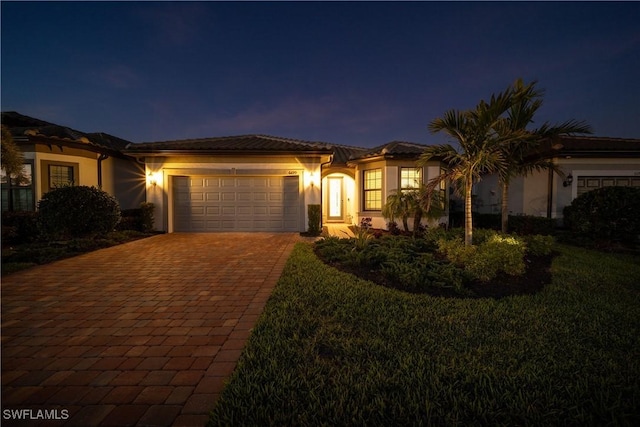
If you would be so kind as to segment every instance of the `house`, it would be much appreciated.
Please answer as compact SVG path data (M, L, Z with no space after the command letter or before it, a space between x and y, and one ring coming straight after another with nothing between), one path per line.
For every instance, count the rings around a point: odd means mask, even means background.
M386 228L386 221L381 214L382 204L393 190L413 188L442 172L439 162L435 161L423 168L416 167L416 161L425 146L406 142L394 142L370 149L260 135L238 136L130 144L124 152L146 164L147 186L147 200L156 206L156 228L170 232L224 231L305 231L308 226L308 205L318 204L322 206L322 223L358 224L364 218L372 218L373 227Z
M606 186L629 186L640 187L640 139L575 136L566 136L546 143L532 155L537 157L549 159L562 171L562 175L550 171L536 172L530 175L513 179L510 185L508 207L511 214L522 214L561 219L564 207L570 205L573 200L582 193ZM501 213L501 189L495 174L484 177L474 188L474 210L480 213Z
M382 215L382 208L389 195L396 191L411 190L445 172L444 165L437 159L417 168L416 162L426 146L405 141L393 141L371 149L264 135L246 135L140 143L132 143L104 133L85 133L15 113L2 113L2 123L9 127L15 141L25 154L25 173L29 182L11 187L18 209L33 210L44 193L57 186L69 183L101 187L119 200L122 208L134 208L144 201L155 204L155 229L168 232L268 231L304 232L308 227L308 205L321 205L323 224L359 224L363 218L370 218L374 228L387 228L387 220ZM640 139L630 139L589 137L563 137L545 144L533 155L553 160L564 174L541 172L514 179L510 186L509 209L511 213L561 218L563 208L581 193L607 185L640 186ZM500 191L496 175L487 175L474 188L474 210L481 213L500 213ZM2 201L4 210L10 183L3 177ZM439 188L443 200L447 200L449 189L445 182ZM448 222L448 210L437 223Z
M122 151L130 142L104 133L86 133L13 112L1 112L1 123L8 128L16 144L25 156L24 173L26 181L19 184L11 183L2 172L2 210L8 210L9 190L13 195L13 210L33 211L44 194L58 186L73 184L99 187L117 198L122 209L136 208L145 200L144 167Z

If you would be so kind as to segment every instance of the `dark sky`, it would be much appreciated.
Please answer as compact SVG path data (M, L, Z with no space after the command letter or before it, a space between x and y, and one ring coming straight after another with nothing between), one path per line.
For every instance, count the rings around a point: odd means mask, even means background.
M445 142L444 136L429 134L428 123L450 109L468 109L522 77L526 81L538 80L538 87L545 90L545 102L535 122L559 122L571 119L586 120L599 136L640 138L640 2L579 2L551 3L373 2L249 2L1 2L2 21L2 111L13 111L88 132L102 131L136 142L257 133L370 147L398 139L426 144Z

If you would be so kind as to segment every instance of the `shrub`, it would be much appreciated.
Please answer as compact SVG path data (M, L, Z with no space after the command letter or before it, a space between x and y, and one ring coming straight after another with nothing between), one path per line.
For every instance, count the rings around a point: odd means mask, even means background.
M142 202L140 208L121 210L121 219L117 226L117 230L121 231L128 230L137 231L145 233L153 231L154 221L154 207L153 203Z
M395 236L402 234L400 229L395 221L390 221L392 222L387 223L387 228L390 233L391 234Z
M542 256L550 254L552 251L555 240L552 236L544 235L535 235L524 236L524 240L526 244L528 253L535 256Z
M478 246L478 250L473 255L469 263L464 266L465 270L474 277L482 281L488 281L494 279L499 272L504 272L510 275L519 275L523 274L525 270L524 257L526 247L523 242L513 237L496 235L485 242Z
M564 224L573 234L590 236L596 239L619 241L631 243L637 240L640 233L640 188L630 187L604 187L583 194L574 199L572 203L563 209Z
M317 204L310 204L307 206L308 212L308 233L314 235L319 235L321 230L320 228L321 224L321 205Z
M332 263L345 261L349 251L351 250L351 247L346 245L349 243L348 239L341 239L335 236L329 236L320 240L315 243L315 250L318 255L327 262Z
M77 237L107 233L114 230L121 217L119 205L116 199L107 193L95 187L81 186L65 186L51 191L45 194L38 204L38 209L43 230L48 236Z
M494 278L500 271L512 275L518 275L523 274L525 269L524 258L526 246L521 240L511 236L504 236L494 233L487 232L485 242L472 246L466 246L461 238L448 239L442 239L438 241L439 252L445 255L449 261L462 268L473 277L482 281L488 281Z
M509 231L522 235L537 235L535 234L549 235L554 234L557 226L557 222L555 218L550 218L528 215L509 215Z
M154 211L155 207L153 203L142 202L140 206L141 214L141 229L137 231L148 232L153 231L155 219L154 215Z
M38 220L38 212L20 211L16 211L12 212L6 211L2 213L2 241L6 243L18 244L31 242L37 239L39 235Z

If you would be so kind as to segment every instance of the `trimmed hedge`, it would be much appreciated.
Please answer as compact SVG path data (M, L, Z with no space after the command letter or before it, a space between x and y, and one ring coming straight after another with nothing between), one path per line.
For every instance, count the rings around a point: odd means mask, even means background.
M130 230L143 232L145 233L153 231L154 225L154 207L153 203L142 202L139 208L121 210L121 220L117 226L117 230Z
M556 219L529 215L509 215L509 232L521 235L530 235L534 234L551 235L555 234L557 223ZM473 223L474 229L481 228L501 230L501 214L483 214L473 212ZM451 227L464 227L464 212L451 212L449 220Z
M320 227L321 221L321 205L317 204L307 204L308 214L308 233L312 235L319 235L321 231Z
M563 209L564 224L572 234L579 236L587 236L591 238L629 243L637 242L640 234L640 188L630 187L605 187L585 193L574 199L572 203Z
M53 190L45 194L38 203L38 209L43 232L50 237L79 237L107 233L113 231L120 220L121 216L119 205L116 199L107 193L95 187L81 186L65 186Z

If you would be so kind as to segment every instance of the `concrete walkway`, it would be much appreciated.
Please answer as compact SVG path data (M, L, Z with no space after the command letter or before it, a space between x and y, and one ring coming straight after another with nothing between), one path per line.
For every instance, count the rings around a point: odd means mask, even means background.
M254 233L221 233L217 234L173 234L161 235L102 250L13 274L2 279L2 425L86 426L204 426L226 380L233 370L249 335L282 271L286 260L299 236L291 234ZM16 421L15 414L8 420L6 410L31 409L31 419L46 411L59 420Z
M347 238L354 237L354 234L347 224L327 223L329 224L325 224L326 232L329 236L335 236L341 238Z

